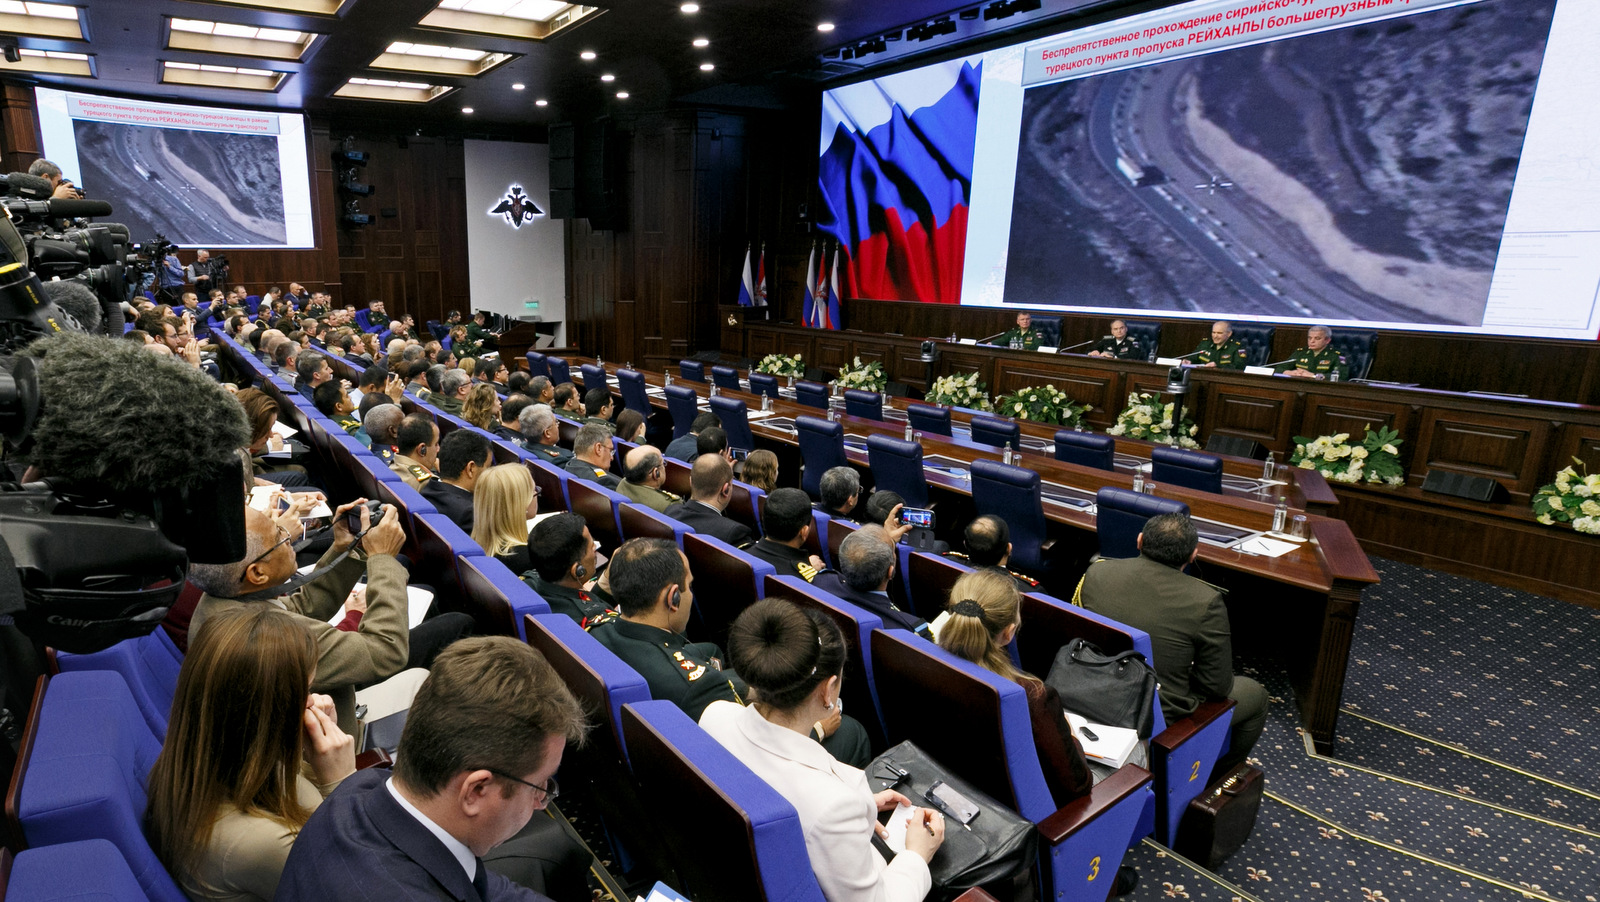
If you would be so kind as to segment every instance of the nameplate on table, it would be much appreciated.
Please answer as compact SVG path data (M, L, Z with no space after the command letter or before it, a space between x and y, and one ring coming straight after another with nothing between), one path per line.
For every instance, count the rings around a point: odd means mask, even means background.
M1037 350L1038 352L1048 354L1055 354L1059 352L1059 348L1054 346L1040 346Z
M1168 366L1178 366L1183 362L1180 358L1158 357L1155 362L1159 365Z
M1275 371L1271 367L1255 366L1246 366L1243 371L1248 374L1259 375L1264 375L1268 376L1275 375Z
M976 345L977 343L976 339L964 338L958 340L958 343L964 345Z

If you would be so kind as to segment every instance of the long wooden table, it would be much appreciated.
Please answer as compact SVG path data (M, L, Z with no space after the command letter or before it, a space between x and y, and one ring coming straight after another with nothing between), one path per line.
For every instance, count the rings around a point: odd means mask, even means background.
M1306 728L1320 748L1329 749L1333 742L1352 634L1364 588L1379 579L1345 523L1311 512L1307 515L1313 541L1277 559L1251 555L1231 547L1203 541L1199 554L1204 578L1229 589L1229 607L1236 647L1280 660L1291 676ZM798 444L795 433L782 421L823 412L783 398L773 402L771 414L760 416L761 398L743 391L722 390L723 395L744 400L753 414L751 429L757 440L781 454L781 481L791 485L798 482ZM1255 532L1268 529L1276 501L1207 493L1162 485L1158 494L1187 503L1194 517ZM1045 482L1092 494L1104 485L1131 489L1132 473L1104 471L1061 462L1046 454L1024 451L1017 464L1038 471ZM1089 508L1045 498L1046 517L1084 561L1095 546L1096 517ZM923 435L925 462L941 458L965 466L978 459L1000 459L1000 449L974 444L959 437ZM970 483L951 469L926 469L929 486L959 507L970 502ZM839 415L847 436L887 435L903 439L904 424ZM854 464L866 470L865 448L850 442L846 452ZM709 395L710 385L679 380L675 383L694 388L703 400ZM645 373L647 384L657 389L664 384L663 373ZM652 407L665 412L665 397L652 391ZM580 361L572 358L572 376L581 382Z

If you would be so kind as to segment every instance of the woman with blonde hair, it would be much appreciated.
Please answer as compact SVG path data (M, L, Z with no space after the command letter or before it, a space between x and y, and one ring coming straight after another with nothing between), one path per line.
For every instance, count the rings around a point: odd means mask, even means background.
M1020 612L1021 595L1012 576L1000 568L986 567L962 574L951 589L948 619L938 632L938 644L947 651L1020 685L1026 691L1034 742L1047 783L1058 807L1091 791L1094 779L1083 753L1066 720L1058 693L1037 677L1016 669L1007 650L1021 625Z
M463 403L461 418L478 428L492 433L500 423L501 402L498 394L491 384L479 383L471 387Z
M309 694L318 655L313 636L289 614L268 604L210 618L191 644L180 671L165 742L149 776L145 829L155 854L191 900L272 900L293 842L315 808L354 768L354 740L340 730L331 698Z
M473 492L473 526L472 537L485 551L519 575L533 568L528 549L529 529L526 523L537 514L537 491L528 469L520 463L510 463L489 467L478 479Z
M744 463L741 474L741 481L769 493L777 488L778 464L778 457L769 450L761 449L750 452Z

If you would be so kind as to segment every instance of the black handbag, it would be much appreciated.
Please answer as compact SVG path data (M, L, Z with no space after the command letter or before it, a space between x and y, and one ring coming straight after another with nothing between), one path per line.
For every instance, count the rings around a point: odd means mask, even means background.
M1136 729L1141 740L1150 739L1154 721L1154 704L1157 688L1156 674L1140 652L1132 650L1115 655L1107 655L1092 643L1078 637L1059 649L1045 682L1059 694L1064 708L1092 722L1117 727Z
M935 892L928 898L949 899L972 887L1002 883L1013 883L1030 873L1037 856L1037 831L1034 824L956 776L908 740L884 752L865 770L873 793L892 788L902 793L917 807L939 808L926 795L935 782L943 782L977 806L980 812L963 827L947 815L945 840L929 865ZM892 857L885 846L875 840L887 857Z

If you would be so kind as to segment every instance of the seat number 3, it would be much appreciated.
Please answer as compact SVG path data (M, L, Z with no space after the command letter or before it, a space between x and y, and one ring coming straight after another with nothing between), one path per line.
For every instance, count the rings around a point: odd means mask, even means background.
M1090 862L1091 870L1087 878L1087 882L1092 882L1098 876L1101 859L1100 856L1095 856Z

